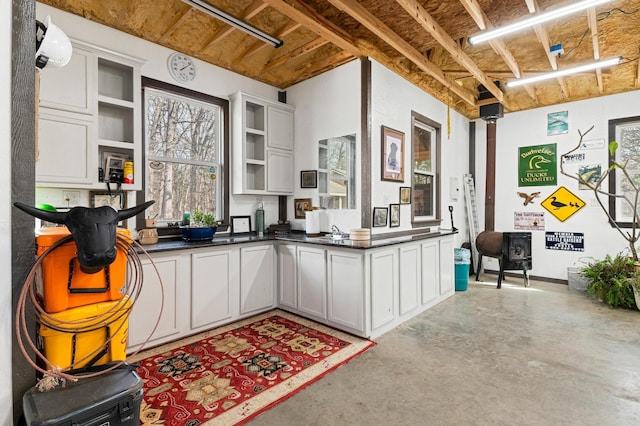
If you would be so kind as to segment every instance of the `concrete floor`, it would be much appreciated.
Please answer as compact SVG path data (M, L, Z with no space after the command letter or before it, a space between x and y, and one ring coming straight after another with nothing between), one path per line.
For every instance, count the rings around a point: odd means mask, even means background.
M484 275L481 283L471 282L467 291L461 292L377 339L376 346L279 405L258 416L248 424L254 426L321 425L640 425L640 313L636 311L613 310L582 293L570 291L566 285L532 281L531 287L524 289L521 278L507 277L500 291L495 288L496 276Z

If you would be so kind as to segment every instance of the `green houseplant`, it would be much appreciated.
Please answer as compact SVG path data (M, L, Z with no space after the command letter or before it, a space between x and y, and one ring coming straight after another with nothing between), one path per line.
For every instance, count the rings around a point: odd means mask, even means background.
M615 155L619 145L616 141L611 141L608 147L611 159L608 169L594 182L586 182L582 175L569 173L564 170L563 161L560 162L560 169L562 174L579 182L592 190L599 205L613 227L627 242L630 256L619 253L613 259L609 254L602 260L595 260L587 265L582 272L591 281L587 290L592 295L614 307L619 307L633 308L634 298L636 307L640 310L640 262L636 245L640 237L640 218L638 211L640 200L640 184L627 168L627 163L617 163ZM611 215L605 201L614 198L620 199L634 212L631 222L631 230L623 229L620 225ZM606 179L617 171L628 189L627 193L613 193L605 190L602 186ZM585 132L578 130L580 136L578 144L570 151L563 154L562 159L580 148L584 138L594 127L594 125Z
M213 213L206 213L196 209L190 217L189 225L181 227L182 236L185 241L204 241L212 239L217 229L217 222Z

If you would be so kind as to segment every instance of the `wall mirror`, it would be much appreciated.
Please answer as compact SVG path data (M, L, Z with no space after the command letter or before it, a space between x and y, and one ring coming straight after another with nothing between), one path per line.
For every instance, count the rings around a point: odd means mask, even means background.
M355 146L356 134L343 136L320 140L318 145L319 153L318 176L319 203L321 208L332 209L355 209Z

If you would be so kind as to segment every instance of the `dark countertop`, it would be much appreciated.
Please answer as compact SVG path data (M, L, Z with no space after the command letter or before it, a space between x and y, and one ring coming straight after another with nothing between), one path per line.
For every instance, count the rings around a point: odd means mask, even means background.
M212 247L268 241L281 241L321 245L327 247L333 247L355 249L369 249L434 238L456 234L458 231L446 230L431 232L389 236L373 236L371 240L365 241L355 241L348 239L332 240L330 233L323 236L308 236L303 232L294 231L287 235L276 235L267 234L261 238L254 234L248 235L232 236L228 234L216 234L212 240L200 241L186 241L179 239L160 240L157 244L143 245L144 249L149 253L189 249Z

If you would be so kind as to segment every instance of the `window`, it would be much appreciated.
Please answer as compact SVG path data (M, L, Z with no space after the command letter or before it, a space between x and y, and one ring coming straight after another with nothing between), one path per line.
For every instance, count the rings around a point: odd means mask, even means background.
M640 182L640 117L630 117L621 119L609 120L609 142L616 141L619 145L615 153L616 159L612 158L609 151L609 165L615 160L618 164L626 164L626 170L635 183ZM636 194L632 187L629 179L622 178L620 169L613 169L609 175L609 192L617 197L609 197L609 211L611 216L620 227L631 228L633 219L634 198Z
M356 134L345 136L319 140L319 157L318 176L319 202L321 207L329 209L355 209L355 144Z
M414 226L423 226L440 225L440 177L439 173L440 159L440 125L433 121L415 112L412 113L412 222Z
M147 216L154 216L158 224L182 222L184 212L200 211L213 213L217 219L228 223L228 180L223 172L225 166L224 153L228 151L228 101L209 96L148 79L143 79L144 93L145 199L157 201L147 211Z

